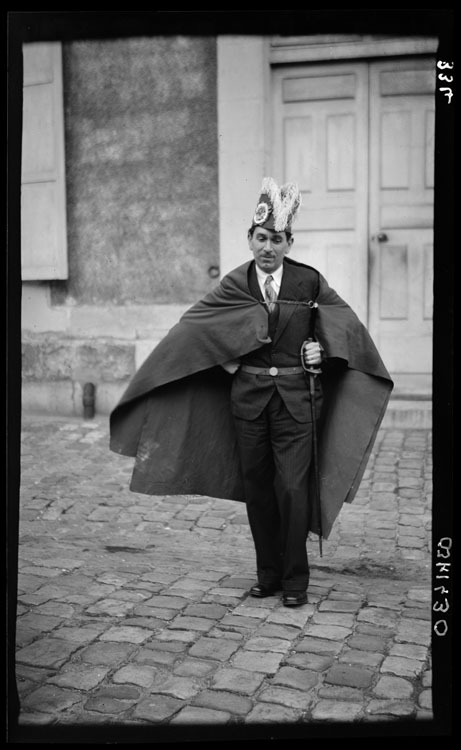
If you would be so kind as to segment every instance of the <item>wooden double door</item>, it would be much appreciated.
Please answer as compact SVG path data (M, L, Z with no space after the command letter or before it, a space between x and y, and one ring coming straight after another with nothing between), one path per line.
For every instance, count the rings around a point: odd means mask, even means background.
M430 394L432 366L432 315L435 81L435 61L428 57L410 57L399 59L274 67L272 74L272 132L273 174L281 181L297 181L303 196L303 207L294 229L296 236L291 256L318 268L337 291L351 305L368 328L401 394Z

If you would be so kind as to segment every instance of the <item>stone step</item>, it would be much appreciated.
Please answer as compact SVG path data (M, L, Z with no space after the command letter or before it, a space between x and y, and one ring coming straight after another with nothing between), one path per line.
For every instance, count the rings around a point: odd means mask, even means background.
M432 429L432 400L429 398L407 398L391 397L387 410L381 425L386 428L413 429Z

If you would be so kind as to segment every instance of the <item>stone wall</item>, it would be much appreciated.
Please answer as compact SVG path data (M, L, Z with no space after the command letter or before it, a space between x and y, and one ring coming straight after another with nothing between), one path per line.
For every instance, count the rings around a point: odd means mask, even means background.
M176 322L178 311L186 308L217 284L215 274L219 264L219 226L216 40L212 37L153 37L69 42L63 45L63 74L65 118L67 221L69 275L68 280L23 284L23 408L80 414L82 384L93 381L97 387L97 410L109 412L133 373L158 339ZM80 310L86 325L78 325Z
M209 266L217 265L219 254L216 87L216 39L190 37L160 37L107 41L74 42L64 45L64 81L69 260L70 272L68 282L53 285L53 302L63 303L68 295L79 303L105 303L114 304L192 302L210 288Z
M23 396L23 405L32 410L38 408L51 414L79 414L83 412L83 392L86 382L95 385L95 409L100 412L109 412L117 400L136 367L135 342L117 341L106 339L73 338L62 334L54 333L34 335L29 333L23 340L22 355L22 375L25 386Z

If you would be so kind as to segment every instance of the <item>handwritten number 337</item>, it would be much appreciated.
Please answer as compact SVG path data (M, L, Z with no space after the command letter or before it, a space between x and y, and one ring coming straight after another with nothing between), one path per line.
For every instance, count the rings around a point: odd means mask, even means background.
M438 61L437 66L440 70L449 69L453 69L453 63L446 62L442 61ZM453 82L454 79L452 75L446 75L439 73L437 78L441 81L449 83ZM443 87L439 89L448 97L448 103L450 103L453 95L451 88L447 87Z

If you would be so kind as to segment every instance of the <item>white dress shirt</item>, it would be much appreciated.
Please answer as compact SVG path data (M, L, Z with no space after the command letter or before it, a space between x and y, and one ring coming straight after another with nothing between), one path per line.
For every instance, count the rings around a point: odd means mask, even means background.
M268 275L272 275L273 281L270 283L275 290L278 298L280 290L283 272L283 264L281 264L278 269L273 272L272 274L268 274L261 270L256 264L256 271L258 282L264 299L265 297L265 282Z

